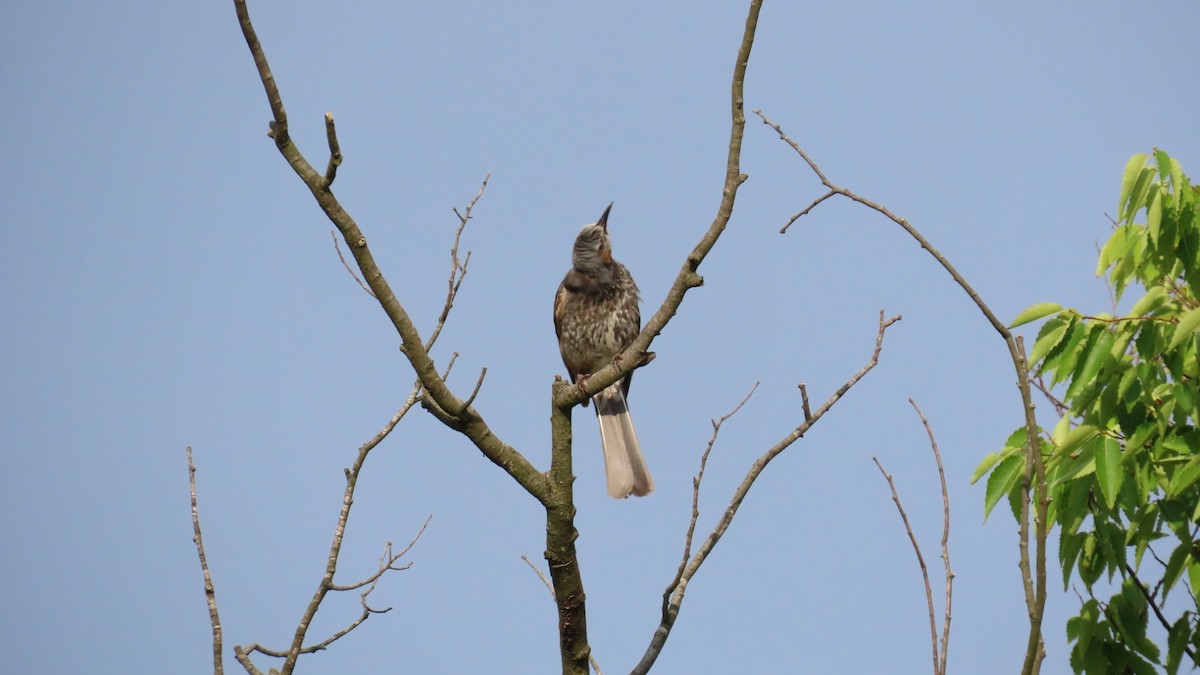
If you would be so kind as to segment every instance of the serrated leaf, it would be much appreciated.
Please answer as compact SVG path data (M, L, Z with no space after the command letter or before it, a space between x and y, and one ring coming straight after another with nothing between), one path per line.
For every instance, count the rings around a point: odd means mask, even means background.
M1062 340L1071 323L1070 318L1060 314L1047 322L1041 327L1028 360L1031 367L1036 364Z
M1185 647L1191 634L1191 625L1186 612L1171 628L1168 635L1168 656L1166 665L1167 675L1177 675L1180 666Z
M1005 496L1023 474L1025 459L1024 455L1016 454L1000 463L992 472L988 480L985 493L985 522L993 508L1000 499Z
M1107 507L1111 510L1115 504L1124 476L1124 472L1121 466L1122 453L1119 445L1114 439L1104 438L1096 454L1096 476Z
M1147 293L1134 304L1130 312L1131 316L1143 316L1149 314L1162 305L1165 301L1169 299L1166 288L1162 286L1155 286L1147 291Z
M1060 446L1064 443L1067 436L1071 429L1071 423L1073 418L1072 414L1068 413L1063 415L1055 425L1051 432L1051 439L1055 444Z
M1063 575L1064 591L1068 591L1070 578L1073 571L1075 562L1078 557L1082 547L1085 535L1081 533L1069 533L1065 529L1060 530L1059 557L1062 568Z
M1197 562L1194 558L1189 562L1187 571L1190 589L1200 588L1200 562Z
M1009 324L1008 328L1014 328L1019 326L1042 318L1046 316L1060 312L1063 308L1059 303L1047 303L1036 304L1024 310Z
M1040 366L1040 373L1051 373L1051 386L1056 386L1069 378L1075 367L1080 349L1088 332L1089 326L1073 316L1067 335L1045 356Z
M993 452L987 454L981 461L972 475L969 482L973 485L997 463L1004 457L1002 453Z
M1169 343L1168 347L1168 351L1172 350L1184 341L1193 335L1200 326L1200 307L1187 312L1181 316Z
M1054 451L1056 455L1072 453L1085 443L1093 438L1097 433L1096 427L1089 425L1080 425L1067 433L1063 440Z
M1124 222L1132 223L1135 215L1146 204L1146 196L1154 177L1154 171L1149 167L1142 167L1135 178L1131 188L1122 218Z
M1189 552L1190 546L1187 544L1180 544L1173 551L1169 558L1162 577L1162 586L1164 590L1163 601L1178 580L1189 560Z
M1072 376L1072 380L1065 395L1066 400L1073 399L1094 383L1096 377L1104 363L1110 356L1113 343L1115 339L1113 333L1103 326L1093 326L1093 334L1089 338L1080 355L1083 360L1082 364L1078 366Z
M1146 225L1148 234L1150 241L1153 245L1157 246L1159 242L1161 229L1163 210L1161 190L1160 184L1154 183L1149 186L1147 197L1147 221Z
M1148 158L1146 154L1139 153L1132 156L1128 161L1125 167L1122 177L1118 208L1118 213L1122 215L1122 220L1134 184Z
M1200 457L1195 457L1183 466L1175 470L1171 478L1167 496L1170 498L1176 497L1193 484L1200 478Z

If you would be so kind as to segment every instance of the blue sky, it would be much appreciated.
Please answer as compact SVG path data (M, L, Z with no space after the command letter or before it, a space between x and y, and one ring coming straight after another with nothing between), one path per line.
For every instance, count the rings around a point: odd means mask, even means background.
M329 241L331 227L265 135L269 111L230 3L26 3L8 8L0 34L5 245L0 251L6 329L0 332L0 524L8 672L209 672L209 629L189 521L184 446L196 448L202 518L228 646L256 642L282 649L318 581L341 498L344 466L402 402L414 377L382 312L345 273ZM577 415L577 521L592 648L606 673L628 670L647 647L682 549L694 474L711 425L760 380L757 395L725 428L708 466L699 525L706 533L753 459L800 422L799 381L817 404L867 361L880 309L905 316L889 332L879 367L763 475L720 545L694 580L656 672L927 672L930 654L923 591L911 548L871 455L892 471L930 562L936 562L941 503L925 433L906 399L915 398L935 427L952 489L955 601L949 665L954 672L1008 673L1018 669L1026 630L1013 521L1001 510L982 523L982 489L967 485L973 467L1021 421L1005 345L947 275L895 226L863 208L831 200L780 236L777 229L823 190L798 157L753 116L746 129L743 185L730 228L700 270L705 278L654 345L659 359L638 374L630 402L658 489L644 500L607 499L591 411ZM650 315L719 204L728 132L728 82L746 10L744 3L320 3L255 0L249 6L285 99L294 137L316 166L326 162L322 113L334 112L345 159L334 190L365 232L386 275L426 334L441 307L455 216L492 172L466 237L471 269L435 357L460 353L451 384L466 393L483 365L489 375L475 403L497 433L540 466L547 466L549 385L561 370L549 312L576 231L612 201L613 253L634 272ZM746 82L746 109L761 108L812 155L831 179L906 216L953 261L1002 318L1043 300L1104 311L1109 295L1092 273L1127 157L1160 146L1198 174L1196 3L766 3ZM409 570L385 578L372 598L395 608L301 665L304 672L553 672L558 666L554 605L520 555L540 561L545 539L541 509L465 441L416 410L368 460L341 560L345 583L371 572L385 541L407 542L432 513ZM1054 585L1046 617L1047 673L1066 670L1064 623L1078 601ZM330 600L317 617L312 635L327 635L357 616L357 596Z

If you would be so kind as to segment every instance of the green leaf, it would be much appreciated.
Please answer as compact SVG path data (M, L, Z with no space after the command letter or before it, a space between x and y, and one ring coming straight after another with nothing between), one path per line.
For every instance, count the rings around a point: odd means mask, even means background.
M1134 304L1130 312L1131 316L1141 316L1148 315L1168 300L1169 296L1165 287L1161 286L1155 286L1147 291L1145 295Z
M1146 196L1154 177L1154 171L1149 167L1142 167L1134 179L1122 217L1122 221L1132 223L1134 216L1145 204Z
M1177 546L1174 550L1169 558L1162 577L1163 599L1165 601L1167 595L1178 580L1190 559L1190 543L1185 543Z
M1168 636L1168 655L1166 666L1168 675L1177 675L1180 666L1185 647L1191 634L1191 626L1187 612L1171 626Z
M1114 507L1124 476L1124 472L1121 466L1122 455L1120 447L1117 441L1111 438L1105 438L1096 454L1096 474L1106 505L1110 509Z
M1200 457L1196 457L1180 468L1176 469L1171 477L1170 484L1167 494L1168 498L1173 498L1177 497L1200 478Z
M1094 335L1089 337L1080 356L1084 359L1082 365L1078 366L1072 376L1072 380L1065 395L1066 399L1072 399L1078 396L1086 389L1092 386L1101 368L1110 355L1115 338L1112 332L1104 326L1098 325L1092 327Z
M1167 349L1169 351L1174 349L1185 340L1192 336L1200 326L1200 307L1187 312L1181 316L1169 343Z
M1071 326L1066 337L1046 355L1040 366L1040 372L1052 372L1051 385L1054 386L1068 379L1075 368L1081 347L1089 330L1089 325L1073 316Z
M1081 551L1086 535L1082 533L1069 533L1064 529L1060 531L1059 556L1063 574L1064 593L1068 589L1075 562Z
M1139 153L1132 156L1128 161L1124 170L1121 184L1121 188L1118 207L1118 213L1123 215L1128 204L1133 186L1145 165L1148 158L1146 154Z
M1019 326L1042 318L1048 315L1060 312L1063 308L1059 303L1040 303L1032 306L1019 313L1015 319L1009 324L1008 328L1014 328Z
M1146 227L1151 243L1156 246L1159 244L1163 212L1161 190L1159 183L1152 183L1148 191L1147 198L1148 202L1147 211L1147 220Z
M1046 322L1041 328L1029 357L1028 363L1032 366L1037 363L1061 341L1070 326L1072 318L1061 314Z
M1200 562L1198 562L1194 559L1189 563L1187 571L1188 571L1189 584L1192 589L1200 588Z
M1024 455L1016 454L1000 463L992 472L988 480L985 495L985 521L989 515L992 509L999 500L1008 493L1023 475L1024 471L1025 459Z
M1055 455L1063 455L1072 453L1082 445L1093 438L1097 433L1096 427L1089 425L1081 425L1068 432L1063 440L1054 451Z

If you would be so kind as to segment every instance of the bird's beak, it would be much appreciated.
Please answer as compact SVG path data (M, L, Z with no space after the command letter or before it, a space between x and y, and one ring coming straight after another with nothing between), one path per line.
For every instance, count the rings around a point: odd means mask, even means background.
M612 207L613 203L611 201L610 203L603 213L599 220L598 220L596 224L607 230L607 219Z

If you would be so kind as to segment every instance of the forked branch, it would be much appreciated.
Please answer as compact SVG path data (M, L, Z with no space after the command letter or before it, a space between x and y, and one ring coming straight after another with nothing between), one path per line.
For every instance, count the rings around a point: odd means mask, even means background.
M411 318L387 281L375 260L362 231L329 188L343 157L342 150L337 142L331 114L326 115L326 129L330 147L330 160L325 174L318 173L300 151L288 132L288 121L279 90L262 46L255 32L244 0L233 0L244 38L253 57L273 115L268 131L281 154L308 188L323 211L340 233L365 282L401 338L401 349L413 368L428 396L427 402L453 420L451 427L465 435L490 460L509 474L526 490L542 502L547 498L548 486L544 476L522 455L494 434L477 410L454 394L440 375L425 343Z
M866 365L853 375L804 421L769 449L754 462L737 488L724 512L712 530L696 551L686 557L681 569L664 591L662 613L660 622L642 659L631 672L643 675L648 672L661 652L677 618L689 583L730 526L740 506L755 482L770 462L800 438L834 406L849 390L878 364L886 329L902 318L898 315L886 319L881 310L874 350ZM690 549L693 526L698 515L698 508L694 508L692 522L685 542L685 556ZM699 491L700 474L694 485L694 493ZM714 422L714 441L720 425ZM707 460L707 450L702 460Z

